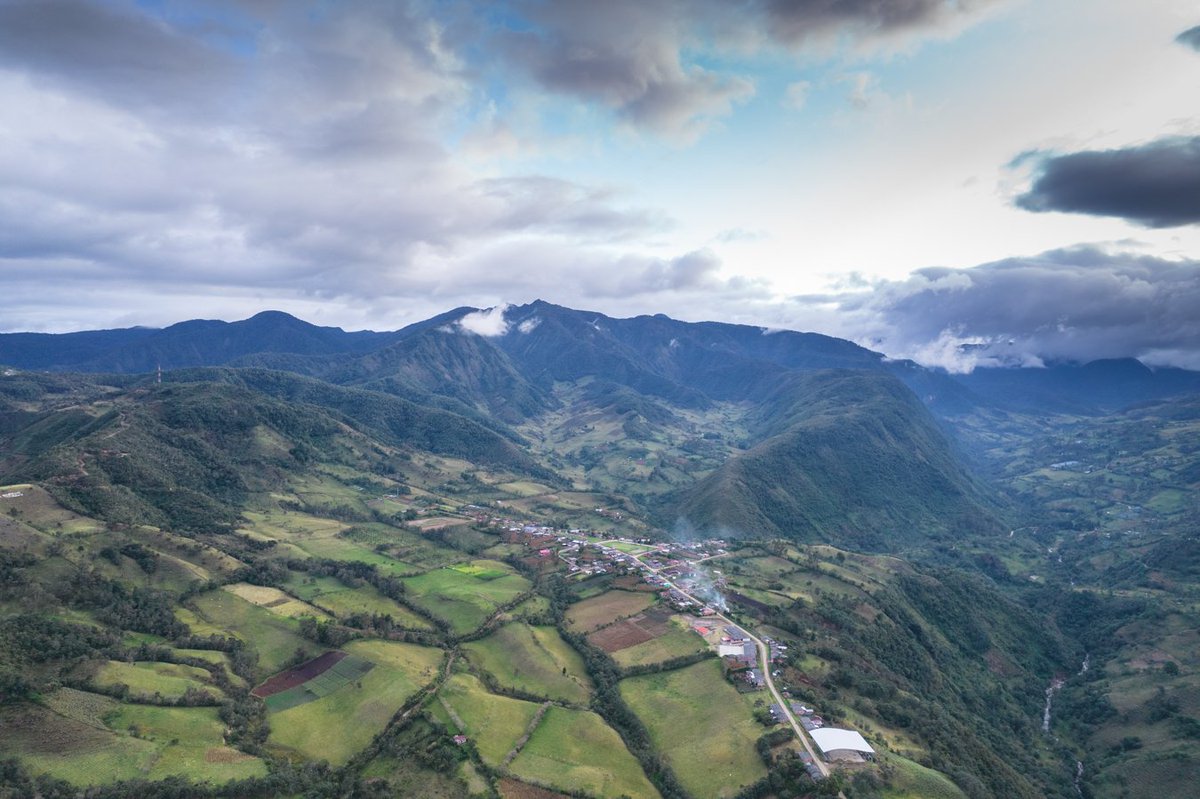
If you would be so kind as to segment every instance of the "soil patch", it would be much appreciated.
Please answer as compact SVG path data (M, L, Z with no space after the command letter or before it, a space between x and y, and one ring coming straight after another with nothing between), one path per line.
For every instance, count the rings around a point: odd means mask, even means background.
M671 612L665 609L657 608L614 623L588 634L589 642L609 653L614 652L646 642L666 634L672 630L670 621Z
M569 799L566 795L510 778L502 778L498 783L498 789L502 799Z
M255 756L250 755L228 747L217 747L206 750L205 759L206 763L218 763L222 764L237 763L255 759Z
M298 666L275 675L252 690L252 695L262 698L268 697L296 687L321 674L346 657L347 653L335 650L323 654Z

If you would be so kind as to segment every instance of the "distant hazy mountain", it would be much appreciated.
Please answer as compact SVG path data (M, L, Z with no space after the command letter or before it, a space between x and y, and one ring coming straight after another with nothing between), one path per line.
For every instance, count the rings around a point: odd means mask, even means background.
M143 328L73 333L57 335L20 333L0 335L0 363L27 369L63 371L134 373L153 371L160 365L165 369L225 364L238 358L258 353L287 353L310 356L366 352L393 342L398 334L363 331L347 333L339 328L315 326L282 312L266 311L245 320L234 322L195 320L179 323L159 330Z

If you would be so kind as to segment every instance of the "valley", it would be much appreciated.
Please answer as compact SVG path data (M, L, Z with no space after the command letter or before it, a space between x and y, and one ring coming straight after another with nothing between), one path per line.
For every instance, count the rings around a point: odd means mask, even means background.
M452 317L375 339L295 335L295 321L268 316L234 324L285 325L294 341L321 341L316 353L243 349L208 355L203 336L187 343L188 359L158 375L96 371L171 353L151 332L85 364L26 363L0 378L0 792L47 797L175 796L283 796L718 799L836 795L855 797L1045 797L1173 795L1200 763L1196 543L1196 400L1153 396L1131 406L1035 410L982 400L944 374L889 367L872 353L836 339L648 317L622 321L541 303L511 310L510 332L495 339L455 332ZM1048 684L1055 690L1048 731L1042 729ZM237 341L289 341L260 331Z

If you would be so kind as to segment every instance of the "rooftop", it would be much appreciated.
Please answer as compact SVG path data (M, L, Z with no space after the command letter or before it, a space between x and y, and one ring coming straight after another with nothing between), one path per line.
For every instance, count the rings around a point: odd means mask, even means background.
M856 731L833 728L822 728L810 731L811 737L823 753L827 753L839 750L848 750L866 753L874 754L875 750L867 743L860 733Z

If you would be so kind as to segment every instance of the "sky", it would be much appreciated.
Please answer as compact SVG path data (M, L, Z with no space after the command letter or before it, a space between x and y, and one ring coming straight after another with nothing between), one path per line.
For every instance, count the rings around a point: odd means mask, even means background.
M494 2L395 0L0 0L0 330L51 332L172 323L193 318L237 320L267 309L283 310L317 324L387 331L462 305L492 309L539 299L623 317L646 313L820 332L948 370L1117 357L1200 370L1200 9L1189 0L509 0Z

